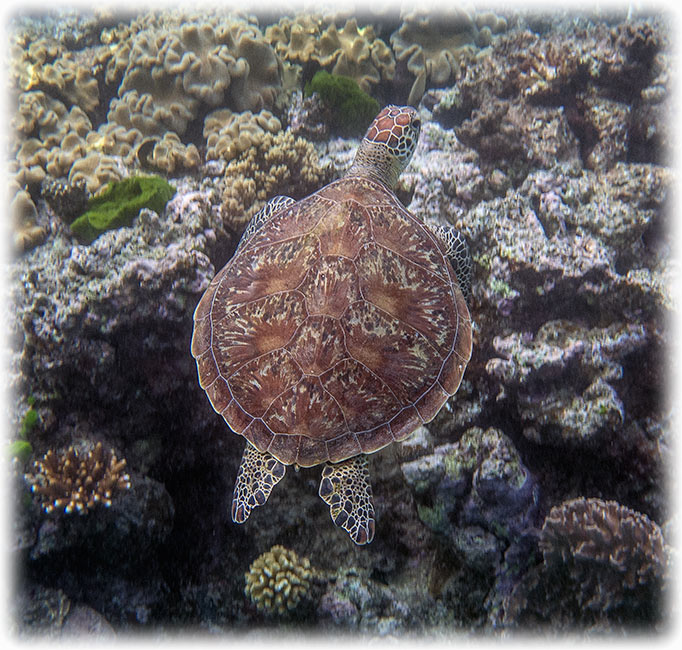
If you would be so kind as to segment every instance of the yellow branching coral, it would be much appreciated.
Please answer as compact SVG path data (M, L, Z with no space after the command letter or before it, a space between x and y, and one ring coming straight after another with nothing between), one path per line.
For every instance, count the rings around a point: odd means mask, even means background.
M269 199L276 195L281 194L297 199L303 198L330 180L329 169L320 167L314 146L303 138L294 136L290 129L273 135L265 134L259 144L250 148L228 164L224 177L224 190L222 206L222 215L227 225L238 231L243 228L255 213L262 208Z
M252 563L249 572L245 574L246 582L245 593L260 611L270 614L276 613L281 615L296 608L299 603L309 592L313 571L307 558L300 558L295 552L280 545L275 545L267 552L261 555Z
M113 450L105 452L101 442L84 456L71 446L66 452L58 454L50 450L40 460L35 462L35 474L25 474L25 479L31 486L31 491L38 497L45 513L51 513L57 510L68 514L76 512L82 515L100 503L109 508L114 491L127 489L131 486L129 476L124 471L126 464L125 459L119 460Z

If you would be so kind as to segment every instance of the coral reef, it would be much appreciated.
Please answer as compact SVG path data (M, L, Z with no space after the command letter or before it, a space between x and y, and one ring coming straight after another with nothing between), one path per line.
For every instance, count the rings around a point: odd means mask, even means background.
M435 447L433 453L400 465L403 475L416 494L419 516L426 525L437 532L453 535L458 526L469 524L483 525L490 530L503 529L510 535L514 529L521 530L530 520L526 511L532 512L535 499L533 481L510 440L500 430L473 428L466 431L458 442Z
M101 34L101 45L83 51L83 43L73 51L62 41L44 36L35 39L20 30L12 33L12 80L15 88L16 110L12 120L14 131L12 154L16 157L15 181L26 188L34 201L39 198L39 185L46 175L54 180L66 177L70 183L85 181L89 192L97 194L108 181L118 181L136 169L161 171L173 175L197 169L201 161L196 137L197 123L213 108L256 112L274 105L282 87L282 63L255 24L237 16L191 16L162 13L155 16L149 15ZM33 231L24 246L34 246L42 239ZM88 28L97 29L97 21ZM191 123L192 133L186 136Z
M674 456L674 402L668 394L677 310L673 233L674 32L668 15L637 6L579 11L456 12L441 19L425 5L397 14L381 5L346 10L335 5L297 13L288 5L279 13L254 5L252 15L215 9L15 12L9 21L10 185L7 231L19 253L7 263L9 308L3 312L9 347L6 449L12 453L10 560L20 576L10 600L17 635L56 638L86 627L124 634L199 628L214 634L252 634L255 627L380 636L565 632L621 638L630 630L650 636L668 629L673 505L669 498L669 459ZM377 534L362 550L329 524L329 511L319 497L320 468L299 468L242 527L231 525L228 505L243 448L215 415L200 389L189 349L194 308L210 281L234 252L243 223L275 194L302 198L349 169L358 141L329 136L329 114L319 99L303 97L303 86L319 70L349 76L382 104L415 100L422 123L419 146L396 191L411 214L432 226L455 225L472 252L473 355L456 397L409 439L370 456ZM131 488L112 493L111 506L92 509L87 516L44 515L40 493L29 494L25 474L48 489L31 462L73 447L83 460L98 442L126 459ZM157 173L178 190L159 213L144 207L128 227L105 231L87 246L75 239L68 224L110 181ZM314 562L306 594L294 609L266 616L244 592L244 574L256 555L279 544Z
M330 180L330 170L320 166L315 150L311 143L300 137L295 137L291 131L287 130L274 135L266 134L257 146L250 147L247 151L227 165L223 181L224 189L221 212L227 225L234 230L239 232L256 212L260 210L270 198L280 194L300 199L317 189Z
M71 223L71 230L83 243L90 243L105 231L129 225L142 209L150 209L160 213L175 193L176 189L160 177L135 176L118 182L112 182L99 194L88 201L88 209Z
M238 19L217 25L188 23L169 29L150 28L140 31L131 39L120 41L106 67L109 80L122 70L122 76L118 89L119 98L111 102L108 120L126 127L138 129L144 136L161 135L168 129L183 137L190 120L194 118L200 106L216 107L227 103L239 111L257 111L272 105L281 82L281 64L256 27Z
M415 105L419 102L427 86L432 87L442 86L456 77L469 52L477 45L485 46L489 44L493 33L497 34L506 30L506 21L489 12L476 16L461 8L434 11L434 7L422 7L408 12L403 12L401 26L389 37L394 51L397 65L406 68L414 78L406 103Z
M310 588L310 582L313 572L308 558L300 558L295 552L280 545L276 545L256 559L250 567L249 572L245 574L246 582L244 592L256 606L258 610L268 614L277 614L281 615L296 608L301 600L306 597Z
M45 227L37 223L38 213L35 205L29 193L23 189L18 189L14 195L9 208L13 233L13 249L17 252L25 252L39 245L44 242L47 236L47 231Z
M222 109L211 113L205 119L203 132L207 145L206 157L208 161L220 158L230 161L239 155L261 144L265 135L278 133L281 129L281 122L267 109L254 114L249 111L236 114L228 109Z
M35 474L27 474L25 478L31 486L31 490L38 498L44 511L49 514L55 511L61 511L67 514L75 513L84 514L100 503L107 507L111 506L113 492L130 489L130 478L124 471L126 464L126 459L119 460L112 449L106 453L101 442L86 454L71 447L59 454L49 450L40 461L35 461Z
M567 321L548 321L541 326L535 336L528 333L514 333L505 338L497 337L493 340L493 348L501 356L490 359L485 366L488 374L501 380L507 390L518 390L519 415L524 422L531 422L523 428L523 434L539 443L565 443L582 444L600 434L609 436L612 430L623 424L624 408L612 384L623 376L623 360L646 344L645 328L639 324L615 324L606 328L587 329ZM573 387L562 391L561 384L569 386L568 375L572 375L572 381L586 386L577 394Z

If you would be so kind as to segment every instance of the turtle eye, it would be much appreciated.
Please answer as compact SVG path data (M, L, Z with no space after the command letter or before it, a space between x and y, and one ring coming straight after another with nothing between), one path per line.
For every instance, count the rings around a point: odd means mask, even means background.
M414 128L416 129L420 129L421 125L421 121L419 118L415 118L412 123Z

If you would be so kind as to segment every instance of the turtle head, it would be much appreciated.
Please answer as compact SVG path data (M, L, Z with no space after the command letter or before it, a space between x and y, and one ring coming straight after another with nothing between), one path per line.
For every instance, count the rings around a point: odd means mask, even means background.
M387 105L375 118L361 142L352 165L347 175L367 176L380 181L393 190L396 186L398 178L409 162L416 147L420 131L421 122L416 110L410 106Z

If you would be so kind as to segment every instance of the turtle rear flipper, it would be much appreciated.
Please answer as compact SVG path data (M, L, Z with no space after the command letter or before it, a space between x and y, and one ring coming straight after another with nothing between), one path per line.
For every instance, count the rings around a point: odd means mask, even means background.
M247 443L242 459L235 484L231 511L233 522L238 523L244 523L249 516L252 509L265 504L273 488L283 477L285 473L285 466L273 456L267 452L260 452L252 444Z
M367 456L359 455L345 461L332 464L327 462L322 471L322 477L319 490L319 496L329 505L331 517L335 524L347 531L353 541L359 545L370 543L374 536L375 526L374 511Z

